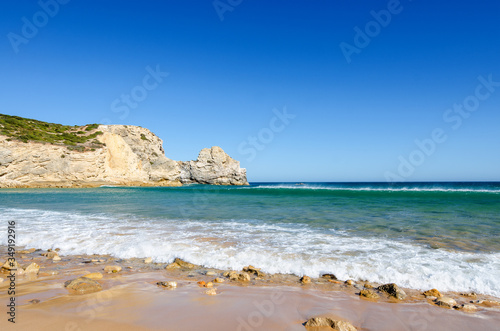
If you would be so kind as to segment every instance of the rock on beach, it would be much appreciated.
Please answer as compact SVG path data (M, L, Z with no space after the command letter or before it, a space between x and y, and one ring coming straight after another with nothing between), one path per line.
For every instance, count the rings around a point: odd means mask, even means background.
M350 322L340 320L336 320L328 317L313 317L308 320L304 325L307 329L321 327L329 327L333 330L338 331L358 331ZM315 329L310 329L313 330Z

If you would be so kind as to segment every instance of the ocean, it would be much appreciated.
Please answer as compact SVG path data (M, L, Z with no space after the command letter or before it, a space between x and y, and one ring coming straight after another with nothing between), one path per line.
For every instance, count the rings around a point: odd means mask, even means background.
M0 189L0 213L5 235L0 236L0 245L7 245L7 221L16 220L16 245L46 249L61 248L61 254L108 254L121 258L152 257L155 262L169 263L176 257L208 267L238 270L250 264L270 273L288 273L317 277L324 273L333 273L340 279L365 280L380 283L394 282L401 286L425 290L436 288L442 291L471 291L500 297L500 183L466 183L256 183L243 187L193 185L181 187L106 187L87 189Z

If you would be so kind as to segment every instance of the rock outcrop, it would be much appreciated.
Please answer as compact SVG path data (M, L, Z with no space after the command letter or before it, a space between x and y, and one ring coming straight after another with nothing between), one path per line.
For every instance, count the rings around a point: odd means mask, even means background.
M201 151L196 161L178 162L181 171L180 178L181 183L186 184L197 183L217 185L247 185L248 183L246 177L246 169L240 168L240 163L229 156L219 147L216 146L211 148L206 148Z
M94 131L103 132L95 139L101 144L99 148L87 148L83 151L69 149L65 145L30 141L26 143L0 134L0 188L11 187L96 187L104 185L143 186L179 186L186 183L193 183L231 185L247 185L246 169L241 169L238 162L229 157L219 146L202 150L197 161L179 162L167 158L164 153L162 140L147 129L135 126L115 125L99 125Z

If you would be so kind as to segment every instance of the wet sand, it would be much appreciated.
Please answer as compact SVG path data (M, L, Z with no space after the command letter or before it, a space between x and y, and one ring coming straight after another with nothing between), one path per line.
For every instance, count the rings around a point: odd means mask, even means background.
M409 297L401 302L384 296L376 301L359 298L359 287L345 285L343 281L333 282L323 279L314 279L311 284L301 285L298 277L291 275L268 275L246 282L227 280L220 284L214 284L218 295L206 295L207 288L198 286L197 281L209 281L217 277L222 277L223 271L196 266L192 269L165 270L166 264L145 264L139 259L121 260L106 256L61 256L63 261L55 262L40 255L39 251L17 258L22 267L34 261L41 266L38 276L19 275L16 280L16 325L7 322L6 305L9 299L7 279L0 284L0 302L3 310L0 326L2 330L224 330L306 330L303 324L310 317L325 315L349 321L359 330L497 330L500 325L500 306L476 305L478 310L473 313L439 307L433 304L417 291L405 289ZM103 273L103 279L96 280L103 286L103 291L82 295L72 294L64 286L64 282L95 271ZM442 293L455 299L459 304L479 299L496 299L485 296L466 297L456 293ZM123 268L121 272L108 274L103 271L105 265L119 265ZM156 285L160 281L177 281L178 288L168 289ZM6 278L8 271L2 270L0 277ZM217 275L204 275L210 270ZM90 263L91 259L104 261ZM31 303L36 298L40 303Z

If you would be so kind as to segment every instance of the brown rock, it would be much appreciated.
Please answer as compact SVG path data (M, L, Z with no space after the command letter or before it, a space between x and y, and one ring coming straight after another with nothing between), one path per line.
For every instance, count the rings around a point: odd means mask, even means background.
M56 255L51 259L54 261L60 261L61 259L62 258L58 255Z
M177 287L177 283L174 281L170 281L166 282L157 282L156 284L159 286L169 288L169 289L173 289Z
M31 273L38 274L40 267L39 265L33 262L25 268L25 272L27 273Z
M306 329L320 327L329 327L333 330L340 331L357 331L357 329L350 323L346 321L339 320L335 320L331 318L327 317L313 317L308 320L304 325Z
M238 275L238 280L243 281L250 281L251 279L250 275L248 273L244 272Z
M379 297L379 295L372 290L362 289L364 290L361 290L359 295L362 297L368 298L371 299L378 299Z
M167 265L165 269L168 270L180 269L181 268L180 265L179 265L176 263L169 263L171 264Z
M201 287L206 287L206 285L205 281L200 281L196 283Z
M19 265L17 261L10 262L8 259L3 265L2 268L9 270L20 269L22 269L23 268Z
M90 279L102 279L103 277L103 275L99 272L93 272L95 273L90 273L86 275L82 276Z
M243 268L243 271L246 272L251 273L249 274L254 274L259 277L264 277L265 275L264 273L260 271L260 268L256 268L251 265L248 266Z
M181 268L192 269L196 267L195 265L188 262L182 260L178 258L177 257L174 261L174 263L177 263Z
M110 273L116 273L121 271L122 269L122 267L118 266L106 266L104 269L105 272Z
M99 291L103 290L102 289L101 285L97 282L95 280L84 277L80 277L76 279L75 279L65 282L64 286L78 294L84 294L91 293Z
M423 292L423 295L426 297L434 297L439 298L437 297L442 297L442 294L436 289L433 289Z
M351 279L347 280L345 282L346 285L352 286L356 283Z
M216 289L215 288L212 288L208 289L206 292L205 290L205 294L210 295L217 295Z
M218 278L216 278L212 281L215 283L223 283L225 280L222 278L217 277Z
M213 283L211 282L207 282L205 286L205 287L210 288L214 287L213 286Z
M304 284L310 284L311 282L311 278L308 276L303 276L300 280L301 283Z
M382 285L377 288L378 290L387 294L390 296L395 298L399 300L402 300L406 298L406 293L395 284L393 283L389 283L391 284L386 284Z
M436 305L447 308L452 308L457 305L457 303L454 299L447 297L442 297L438 298L434 301Z
M42 256L46 256L48 259L52 259L56 256L58 256L58 253L53 251L50 251L50 252L42 254Z
M337 277L333 274L324 274L320 277L327 279L332 280L337 280Z
M144 263L148 264L152 263L152 259L153 258L149 257L145 259L144 262Z

